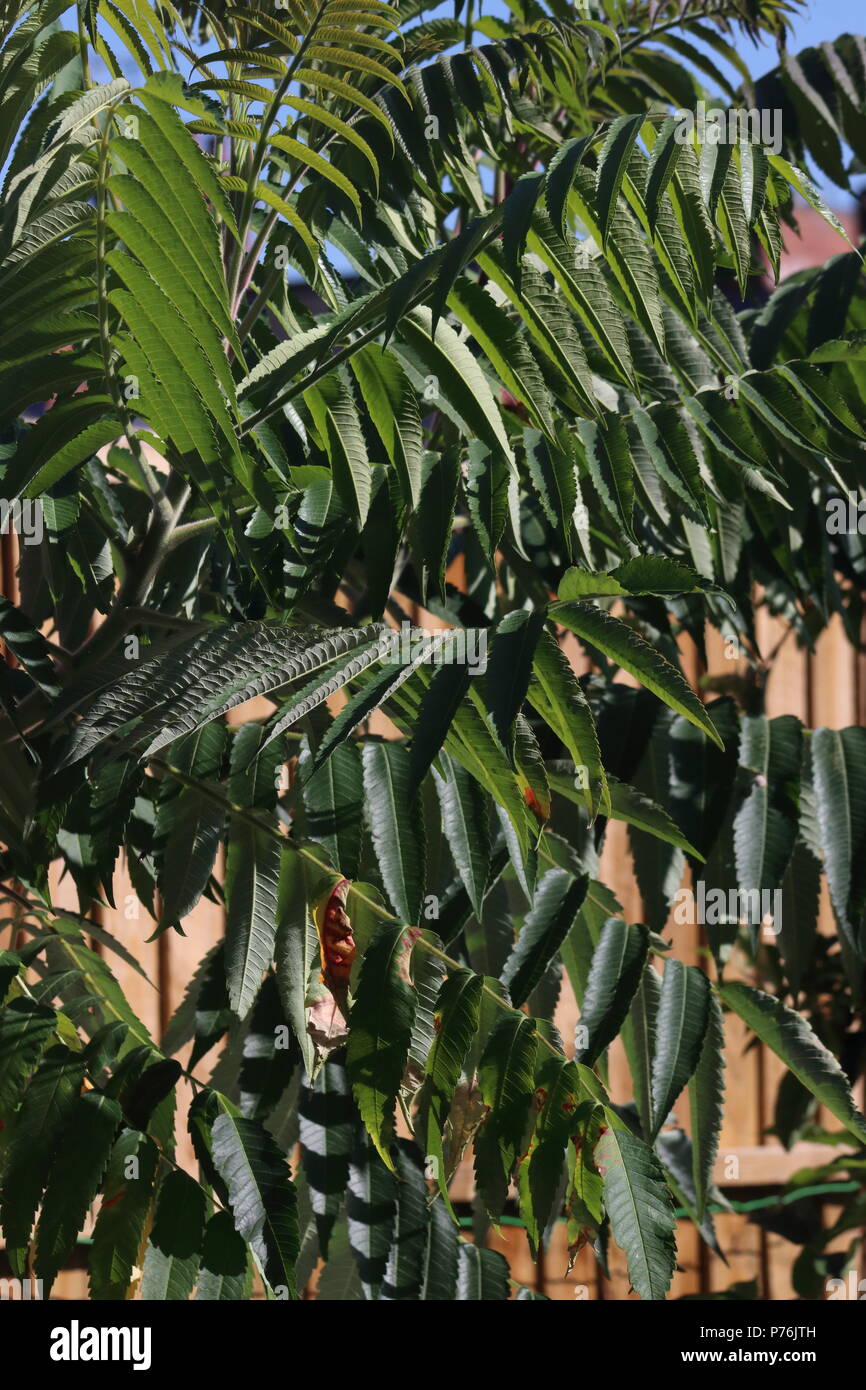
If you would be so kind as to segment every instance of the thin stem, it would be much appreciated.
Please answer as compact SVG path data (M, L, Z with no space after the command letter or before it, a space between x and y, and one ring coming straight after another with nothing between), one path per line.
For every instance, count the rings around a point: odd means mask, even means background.
M88 39L84 29L82 10L78 6L77 13L77 22L79 45L79 53L82 70L82 79L84 90L89 89L92 85L89 55Z
M279 213L273 208L265 218L248 254L246 264L241 275L234 294L232 308L233 317L237 316L244 298L254 276L260 253L268 239L277 221Z
M234 272L230 292L230 304L235 305L239 302L238 292L243 272L245 242L255 198L255 188L267 150L267 138L278 115L282 100L302 60L311 44L327 8L327 2L323 0L308 30L288 65L285 73L274 93L270 107L263 115L255 146L250 155L250 166L239 221L239 240L234 262Z
M284 273L272 265L270 268L264 266L264 279L261 287L238 327L238 339L243 343L254 326ZM252 283L252 275L249 282Z
M261 250L267 241L279 216L278 210L272 210L266 217L248 254L245 268L233 299L233 316L239 312L245 294L253 279ZM251 329L280 276L281 272L267 271L265 284L245 315L238 331L240 340L243 341ZM299 181L310 169L310 164L301 164L281 190L281 196L284 200L290 196ZM334 131L323 138L317 146L311 148L312 153L323 154L333 142L340 137L340 132ZM352 126L365 114L362 109L358 109L346 118L346 124ZM386 90L388 84L384 83L371 95L375 98Z
M165 549L169 553L185 542L196 537L210 532L217 528L219 521L214 515L194 521L191 521L175 528L167 539ZM235 509L235 516L246 516L255 511L255 507L251 506Z

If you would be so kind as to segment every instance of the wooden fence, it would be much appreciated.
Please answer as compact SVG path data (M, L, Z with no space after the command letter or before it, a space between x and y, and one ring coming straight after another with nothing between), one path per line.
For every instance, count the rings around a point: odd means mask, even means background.
M748 1033L735 1017L727 1016L727 1096L717 1175L718 1184L731 1200L771 1193L795 1171L830 1157L825 1145L798 1144L788 1153L765 1133L772 1123L775 1091L784 1069L776 1057L758 1045L746 1050ZM114 955L110 963L129 1001L155 1037L160 1037L201 957L223 933L221 908L204 900L185 922L185 936L170 932L148 944L152 927L121 862L114 883L115 910L100 909L100 921L131 949L153 983L152 987ZM763 657L775 651L767 688L767 714L796 714L809 726L839 728L864 721L866 710L866 658L853 651L836 619L811 654L800 651L778 622L762 612L757 630ZM691 1222L681 1221L678 1234L679 1265L670 1296L720 1291L737 1282L755 1281L759 1298L792 1299L791 1267L800 1249L737 1214L719 1214L716 1225L727 1265L701 1242ZM612 1247L609 1280L600 1276L592 1251L584 1250L568 1276L565 1228L561 1222L549 1247L536 1266L529 1257L524 1234L518 1226L505 1225L488 1242L508 1257L514 1277L557 1299L632 1299L623 1257ZM624 825L610 825L602 863L602 875L619 897L628 920L641 921L642 907L631 867ZM703 676L728 677L735 669L717 632L708 632L706 670L690 640L681 643L682 668L699 692ZM703 963L701 927L670 925L678 957L691 964ZM621 1047L615 1043L609 1056L612 1097L619 1103L630 1098L630 1082ZM83 1266L65 1271L55 1284L54 1297L66 1299L86 1298L87 1284ZM179 1086L178 1160L195 1173L196 1167L182 1117L189 1098L187 1082ZM565 1040L573 1038L578 1011L566 982L555 1018ZM15 600L14 560L8 537L3 553L3 593ZM74 884L56 879L51 886L57 906L77 907ZM471 1166L464 1161L455 1181L455 1197L471 1203ZM262 700L232 712L231 721L238 724L271 708ZM579 674L588 667L575 639L568 639L567 652ZM827 897L821 902L821 931L835 932ZM214 1065L210 1056L197 1069L206 1081ZM686 1098L677 1107L688 1128ZM425 621L416 609L412 620Z

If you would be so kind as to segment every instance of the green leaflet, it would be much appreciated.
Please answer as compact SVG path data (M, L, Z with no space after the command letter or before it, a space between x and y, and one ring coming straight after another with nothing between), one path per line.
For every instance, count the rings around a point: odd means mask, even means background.
M220 942L205 955L188 986L184 999L169 1024L162 1042L162 1049L167 1054L175 1053L190 1039L194 1039L189 1066L194 1066L224 1034L232 1022L233 1016L229 1005L224 966L225 942Z
M317 1299L325 1301L364 1301L365 1294L359 1270L363 1258L351 1247L347 1215L342 1215L337 1221L329 1248L328 1260L320 1274L317 1287Z
M774 890L779 886L792 851L797 830L800 768L802 756L802 727L797 717L783 715L771 720L761 716L744 717L741 728L740 763L756 775L753 784L734 821L734 838L738 881L741 891ZM749 923L757 928L763 915L763 909L750 911Z
M427 451L422 458L419 496L412 522L413 548L423 563L421 578L422 597L427 601L428 591L445 598L445 574L447 555L451 538L460 472L458 455L454 449L447 449L438 454Z
M710 1017L710 984L706 976L696 967L686 966L674 958L666 960L655 1030L656 1037L652 1076L653 1124L651 1139L655 1140L678 1096L698 1065Z
M658 1010L661 987L661 977L648 961L621 1029L621 1036L632 1078L635 1100L641 1124L641 1136L647 1141L652 1132L652 1071L656 1047Z
M561 947L561 955L567 970L577 1002L582 1005L593 952L605 923L609 917L622 911L621 906L613 893L597 880L591 878L584 904L578 914L577 921Z
M434 1039L425 1063L423 1084L417 1098L418 1110L417 1134L428 1160L435 1160L433 1175L448 1211L454 1217L447 1189L447 1177L442 1146L442 1132L467 1054L477 1029L483 981L473 971L461 969L452 973L442 985L437 996L434 1016L436 1027Z
M596 181L595 213L602 235L602 245L606 248L617 205L618 197L635 142L638 138L643 124L643 116L620 116L612 122L599 153Z
M781 928L777 938L789 986L795 995L799 990L805 973L813 957L818 919L821 873L819 862L802 840L797 839L782 882Z
M431 337L441 319L446 303L450 298L462 272L478 248L488 239L491 228L498 220L501 212L494 209L488 218L473 218L464 229L446 243L442 251L441 263L430 299L431 321ZM463 283L468 283L465 277Z
M462 656L459 636L452 641L447 637L442 644L443 655L453 655L455 660L442 665L433 675L422 698L418 716L418 723L413 733L411 748L410 792L414 794L420 787L433 761L443 756L442 749L457 711L467 694L472 676L468 665L458 659Z
M551 272L567 301L585 324L604 353L616 376L630 385L633 381L633 364L623 316L614 299L598 265L591 258L574 269L574 253L540 217L530 237L530 248L538 253Z
M238 395L249 395L256 401L277 395L280 390L298 377L303 368L325 353L333 340L346 325L358 324L359 318L382 300L384 296L366 295L351 302L344 311L306 331L293 335L291 339L279 343L265 354L238 384Z
M192 911L207 886L213 868L225 818L225 810L196 785L174 788L176 796L171 803L170 826L161 861L159 882L163 923L177 923ZM205 781L218 781L226 738L225 726L215 723L203 729L200 744L189 766L190 775Z
M521 1210L533 1249L537 1250L546 1227L553 1214L554 1202L559 1192L567 1143L575 1128L575 1115L582 1092L580 1079L575 1064L551 1057L545 1058L539 1071L539 1100L541 1107L535 1122L527 1151L519 1166L518 1183Z
M716 1254L722 1254L714 1226L714 1217L711 1209L706 1209L703 1218L698 1217L693 1178L693 1168L694 1156L690 1139L682 1128L677 1127L663 1131L656 1141L655 1152L663 1164L670 1190L677 1206L682 1206L698 1229L703 1240ZM713 1202L724 1209L726 1204L723 1194L713 1186L711 1192Z
M325 1259L329 1258L329 1244L343 1204L356 1121L356 1114L344 1060L335 1055L318 1071L314 1084L302 1087L299 1111L300 1140L303 1170L307 1180L315 1221L320 1252Z
M624 295L632 314L662 354L665 350L665 337L659 280L650 249L639 234L633 221L625 210L613 210L606 235L602 239L602 230L595 216L593 180L587 168L577 169L573 195L581 217L596 242L604 241L604 251L607 262Z
M206 1194L198 1183L181 1170L172 1170L165 1175L159 1187L154 1221L144 1260L141 1293L141 1301L184 1301L189 1299L198 1274L205 1228Z
M260 987L262 976L272 959L277 928L277 896L280 873L280 845L272 834L236 814L230 824L225 876L226 906L226 943L225 968L231 1008L242 1018L246 1015ZM265 730L259 725L248 725L236 736L232 752L230 799L234 805L256 809L267 809L275 806L277 793L275 774L283 756L279 743L270 744L266 756L259 757L250 771L249 763L262 749Z
M70 970L70 995L86 992L93 996L94 1028L115 1020L128 1025L130 1037L143 1045L152 1046L150 1035L131 1007L105 960L84 945L78 926L67 919L57 918L54 923L56 934L48 946L51 959Z
M97 402L91 399L57 403L55 419L53 409L27 430L4 481L11 502L20 497L37 497L91 457L100 447L117 439L123 429L121 422L115 418L92 419L95 409L102 416L108 397Z
M578 430L585 449L587 467L594 485L611 514L623 527L630 539L633 535L634 484L634 467L623 422L618 417L606 416L600 422L584 420L578 422Z
M658 933L664 931L671 905L681 884L685 858L683 849L677 845L663 851L657 840L636 825L629 825L629 841L634 861L635 873L643 902L645 923ZM670 762L669 757L669 734L673 716L669 710L656 712L647 746L636 773L642 792L664 803L669 803Z
M336 490L349 516L362 528L366 520L372 494L372 478L360 420L347 374L341 370L321 380L316 387L310 387L303 396L314 420L329 458Z
M457 1288L460 1242L453 1223L449 1217L443 1203L435 1202L430 1209L429 1222L419 1298L425 1301L454 1301L457 1296Z
M511 319L486 290L469 281L464 281L450 293L448 303L482 348L504 387L526 408L533 423L548 437L553 437L554 425L548 393L541 370L532 350L528 336L517 328Z
M395 470L376 463L372 470L373 495L361 541L367 562L367 604L372 617L377 618L383 614L389 600L392 585L398 565L406 505L401 495L401 487Z
M544 175L539 172L532 172L520 178L505 201L503 217L503 259L506 269L518 292L521 291L523 254L536 203L545 183Z
M652 123L648 123L643 127L652 140L645 197L645 206L648 220L651 228L655 225L664 192L674 175L683 146L676 138L677 122L675 117L669 115L656 132Z
M443 752L438 759L443 773L433 772L442 818L442 826L455 866L477 917L481 914L489 874L490 852L489 805L481 785L460 765Z
M693 853L692 849L664 809L635 788L608 778L609 804L602 810L610 819L619 820L668 843ZM586 805L583 784L586 779L581 767L566 763L553 763L549 769L548 774L551 789L579 805ZM698 861L703 857L696 854Z
M237 818L231 829L226 866L226 977L229 988L229 998L233 1011L243 1018L247 1013L261 982L262 975L272 959L276 933L277 891L279 879L280 847L266 831Z
M382 1161L369 1135L362 1126L356 1126L355 1141L350 1162L349 1183L346 1204L351 1249L365 1296L369 1300L377 1299L386 1273L392 1237L396 1204L396 1176Z
M682 833L698 850L702 859L707 856L718 834L733 791L737 767L740 730L735 708L729 696L707 704L706 711L720 738L711 742L701 730L681 716L672 721L669 736L670 783L672 813Z
M110 905L114 906L113 889L113 872L142 777L142 771L134 760L106 765L94 780L90 808L93 857Z
M715 272L715 232L702 192L698 159L695 151L689 143L680 144L680 152L667 189L677 222L685 242L689 247L703 301L706 306L712 301Z
M11 951L1 950L0 955L0 1004L2 1004L11 983L20 972L22 964L22 958Z
M5 1127L11 1121L24 1088L39 1057L55 1029L54 1010L38 1005L27 998L13 1000L0 1011L0 1119Z
M336 748L343 744L355 728L374 710L378 708L406 682L426 658L426 638L420 644L421 650L406 663L386 663L364 683L359 691L350 698L325 732L318 745L307 775L312 776L325 764ZM433 642L438 644L439 639L433 638Z
M703 858L682 835L665 810L635 788L611 779L609 783L610 799L610 815L612 819L620 820L683 850L699 861Z
M408 1051L417 998L409 977L409 960L418 929L382 927L367 947L349 1019L349 1039L347 1053L347 1070L360 1115L376 1149L387 1167L393 1169L389 1148L394 1131L393 1113Z
M563 742L575 765L575 788L585 792L585 802L593 819L601 809L606 815L610 801L607 778L602 764L595 724L589 705L561 647L546 630L540 637L533 656L533 670L527 693L528 700Z
M563 869L551 869L542 878L537 886L531 909L525 919L514 947L499 976L514 1006L519 1007L525 1002L541 979L547 967L570 931L585 897L588 885L588 874L575 879Z
M389 459L399 476L404 499L409 506L417 507L421 485L422 437L421 421L417 400L408 379L393 354L375 344L371 344L352 356L350 364L370 416L382 441Z
M309 910L303 865L299 854L283 849L280 854L276 909L276 933L274 943L274 958L277 983L284 1013L290 1023L300 1048L307 1074L311 1076L315 1070L316 1052L307 1028L306 1000L309 984L320 962L319 938Z
M609 573L590 573L577 568L567 570L559 585L558 597L561 602L595 597L654 594L664 596L703 592L710 586L697 572L678 561L665 556L641 555L628 560L617 566Z
M544 613L519 610L506 616L497 627L488 661L485 679L485 698L488 711L488 721L501 747L512 763L515 755L515 722L529 688L534 652L544 625Z
M295 689L286 703L281 706L269 728L268 736L261 747L267 747L288 729L300 722L315 709L325 703L329 697L345 687L367 669L380 661L383 651L383 638L378 637L325 668L324 678L318 673Z
M49 697L54 698L60 694L51 645L43 635L35 629L29 617L5 597L0 596L0 636L31 677Z
M719 995L722 1001L742 1018L757 1036L775 1052L806 1089L812 1093L840 1122L858 1144L862 1144L866 1135L866 1121L855 1106L846 1077L837 1060L815 1035L806 1019L762 991L737 982L719 986Z
M526 429L524 433L524 447L529 474L546 519L557 531L559 540L566 555L571 558L578 484L578 471L576 467L572 442L561 429L557 432L556 447L537 430Z
M103 1070L116 1063L129 1031L128 1026L120 1021L113 1021L98 1030L80 1055L80 1059L93 1075L97 1075Z
M428 1190L425 1180L423 1159L419 1151L409 1141L401 1140L398 1144L396 1162L398 1181L392 1240L379 1299L383 1301L416 1301L420 1300L427 1250L429 1217L428 1206Z
M118 1100L126 1123L135 1129L149 1132L162 1148L172 1153L174 1144L174 1118L175 1098L174 1089L182 1068L176 1060L163 1058L152 1045L142 1045L124 1053L105 1086L105 1094Z
M0 1220L5 1238L7 1255L18 1277L22 1277L31 1230L55 1154L79 1096L84 1075L84 1059L63 1046L59 1045L47 1049L29 1083L11 1129L10 1148L4 1157L3 1198L0 1207Z
M336 747L322 767L308 779L305 775L312 760L312 753L305 746L300 764L308 836L325 848L335 866L348 878L357 878L361 845L363 808L363 782L360 750L356 743L348 742Z
M674 1209L661 1166L652 1151L626 1128L614 1113L606 1111L605 1117L608 1127L599 1140L595 1155L604 1183L604 1199L614 1238L627 1257L629 1277L634 1288L643 1300L663 1300L669 1288L674 1269L676 1254Z
M252 1266L245 1244L233 1227L231 1216L223 1211L217 1211L209 1219L205 1228L195 1297L196 1301L236 1301L249 1299L252 1287Z
M472 440L469 445L468 467L463 480L464 493L471 518L486 558L491 566L508 517L509 504L508 500L509 466L500 453L492 451L479 440Z
M717 1152L723 1116L724 1082L724 1024L721 1009L715 996L710 996L709 1017L698 1063L688 1083L693 1165L692 1169L698 1219L703 1220Z
M708 735L712 742L721 747L722 741L713 723L707 716L701 703L689 688L679 671L668 663L662 656L631 628L602 610L585 603L558 603L551 606L550 612L552 617L584 641L596 647L635 677L665 703Z
M511 451L491 389L474 356L449 325L440 321L431 339L431 311L419 309L403 319L400 329L401 336L418 365L416 371L419 376L430 378L441 400L441 406L453 415L465 433L478 435L494 452L501 454L511 465ZM394 350L402 359L403 351L397 346Z
M443 942L436 932L422 927L418 940L418 949L414 951L410 961L410 979L416 994L416 1004L409 1049L409 1088L414 1087L416 1075L423 1071L436 1035L435 1011L439 990L446 977L446 967L436 952L443 952Z
M558 392L559 397L577 405L587 415L597 415L599 407L595 397L586 353L567 303L543 277L531 262L523 260L520 292L506 275L496 247L492 246L479 255L479 264L508 298L526 325L535 348L562 373L568 391L565 396ZM538 358L540 366L544 369L545 363Z
M361 203L354 185L332 165L309 147L296 140L283 136L273 136L271 140L271 144L300 160L303 165L307 165L322 177L333 183L335 187L347 197L357 211L360 221L361 215Z
M273 1124L273 1115L293 1080L300 1055L300 1050L285 1021L276 980L273 973L267 973L251 1012L243 1041L242 1057L237 1084L238 1105L243 1117Z
M506 1301L509 1291L507 1262L500 1253L463 1242L459 1247L459 1258L457 1296L457 1301Z
M565 218L568 195L577 172L591 143L589 138L569 140L562 145L551 162L545 183L545 198L551 222L559 235L565 236Z
M649 947L649 933L646 927L626 923L621 918L611 917L604 924L595 947L581 1005L581 1013L577 1031L577 1057L585 1065L592 1066L619 1031L640 983Z
M362 746L363 775L366 806L375 851L385 888L398 916L406 923L416 922L419 917L424 889L425 856L423 823L409 793L410 753L404 746L393 742L365 742Z
M598 1238L604 1217L603 1181L595 1162L595 1153L605 1112L591 1100L583 1100L572 1117L571 1145L566 1154L568 1181L566 1192L566 1206L567 1228L570 1252L588 1238Z
M126 1298L144 1239L159 1151L152 1139L136 1130L125 1129L117 1140L112 1151L103 1187L102 1203L94 1230L89 1262L89 1297L102 1301L121 1301Z
M299 1248L297 1212L297 1200L288 1165L268 1132L257 1122L241 1117L219 1096L220 1112L212 1124L213 1163L225 1183L236 1229L252 1248L265 1279L278 1297L297 1298L294 1278L294 1264Z
M749 211L744 206L743 193L735 165L728 165L720 192L717 216L723 239L731 255L740 293L745 294L751 267L751 243L749 219Z
M862 922L863 917L861 880L864 844L866 840L866 732L858 726L837 731L819 729L812 735L811 748L818 821L827 879L835 914L841 931L861 959L864 951Z
M88 1209L100 1186L109 1157L116 1131L122 1119L120 1107L115 1101L96 1092L89 1092L79 1097L69 1118L66 1141L59 1150L49 1177L36 1232L35 1272L49 1290L67 1258L76 1238L83 1226Z
M503 1209L509 1179L521 1150L524 1129L534 1089L534 1065L537 1046L534 1021L517 1012L509 1011L494 1027L479 1063L478 1078L482 1101L489 1107L489 1112L475 1139L475 1174L478 1190L491 1217L496 1218Z

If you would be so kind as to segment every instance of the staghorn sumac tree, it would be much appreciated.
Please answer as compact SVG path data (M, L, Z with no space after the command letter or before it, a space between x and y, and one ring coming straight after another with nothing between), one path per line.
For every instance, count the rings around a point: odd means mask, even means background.
M778 1131L789 1138L821 1103L849 1147L824 1172L842 1171L866 1139L853 1099L866 941L866 733L765 716L755 614L763 604L805 645L838 613L857 642L865 567L858 525L826 525L842 500L858 519L866 445L866 308L861 259L815 191L810 165L843 186L866 153L864 41L850 36L793 57L782 0L514 0L507 18L371 0L159 6L134 0L80 4L5 5L0 50L3 521L30 518L2 607L0 818L6 912L0 968L0 1223L12 1272L54 1282L98 1198L89 1262L91 1298L232 1299L297 1296L316 1270L318 1298L441 1300L524 1298L501 1255L465 1238L448 1190L460 1157L473 1153L479 1225L516 1211L536 1252L562 1217L573 1249L619 1244L641 1299L665 1299L675 1266L677 1207L715 1249L713 1173L723 1109L725 1019L732 1012L787 1065ZM112 936L98 920L120 854L157 934L180 931L203 897L225 906L225 940L204 955L164 1036L152 1038L112 976L113 954L136 964L143 926ZM783 241L805 204L837 227L839 254L776 287ZM699 697L680 669L679 639L703 646L710 625L742 660L728 690ZM628 922L599 865L610 823L626 823L644 912ZM188 1120L198 1171L176 1163L175 1091L183 1078L194 1090ZM753 82L739 52L743 37L777 39L778 67ZM678 960L675 924L693 911L706 931L702 968ZM610 1093L606 1050L621 1038L632 1075L633 1101ZM581 1009L576 1037L562 1038L551 1019L565 978ZM75 880L78 912L53 904L49 877L59 866ZM820 876L832 898L837 940L815 937ZM761 989L725 972L733 948L760 966ZM800 1277L814 1293L825 1243L817 1230ZM238 725L226 717L256 696L270 712Z

